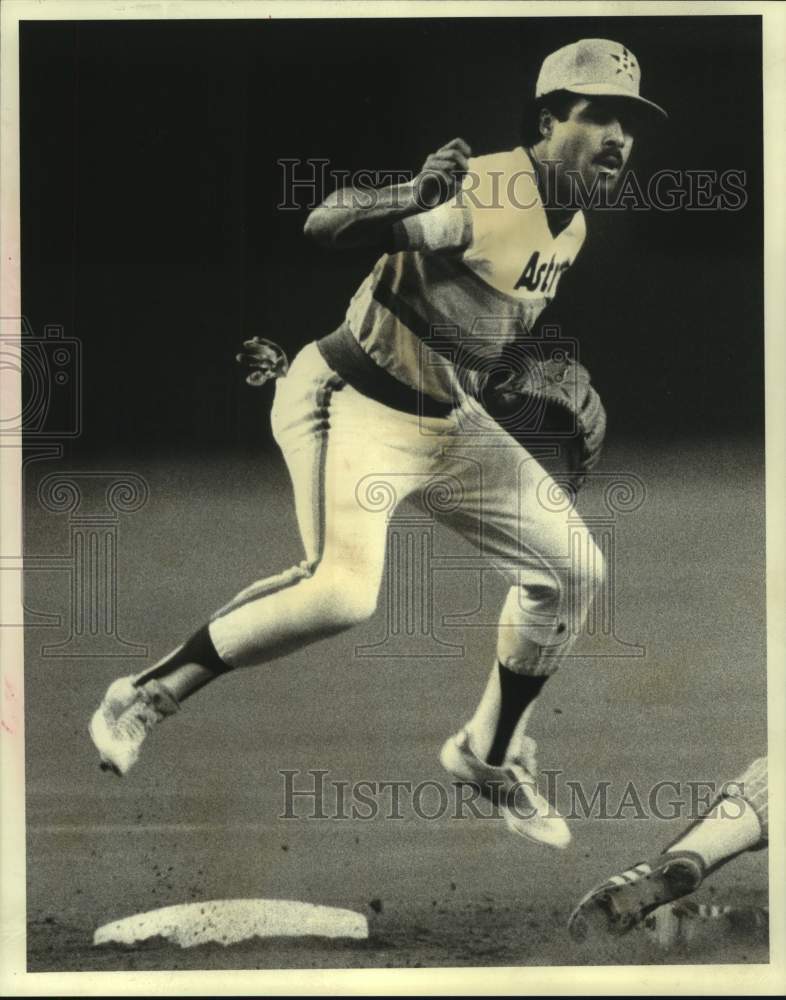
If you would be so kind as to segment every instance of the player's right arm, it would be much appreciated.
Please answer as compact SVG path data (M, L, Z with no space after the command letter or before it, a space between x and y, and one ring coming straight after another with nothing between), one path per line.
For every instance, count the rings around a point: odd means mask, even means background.
M409 183L376 189L345 187L333 193L308 216L304 232L320 244L333 249L369 247L390 252L409 250L440 252L463 249L471 242L471 219L468 208L457 205L453 199L467 171L471 149L463 139L457 138L448 143L427 158L420 173Z

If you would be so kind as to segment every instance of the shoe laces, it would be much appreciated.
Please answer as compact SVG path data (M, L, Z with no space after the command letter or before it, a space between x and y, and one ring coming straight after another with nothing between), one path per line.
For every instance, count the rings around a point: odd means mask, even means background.
M149 702L147 693L140 689L137 701L133 704L121 715L116 724L116 731L125 738L136 741L142 739L155 725L159 720L162 714Z

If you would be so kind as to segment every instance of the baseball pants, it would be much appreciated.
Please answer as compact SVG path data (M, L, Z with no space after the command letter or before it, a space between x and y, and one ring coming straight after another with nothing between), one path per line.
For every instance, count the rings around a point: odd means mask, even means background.
M446 417L427 417L397 411L355 391L329 367L313 342L297 355L286 377L278 380L271 417L274 436L284 455L293 485L297 519L306 559L278 575L253 583L213 616L208 629L219 656L233 668L264 663L369 619L375 612L382 579L389 519L400 502L415 493L429 503L434 516L474 543L484 564L498 568L511 584L500 615L496 653L502 664L520 673L551 674L570 649L603 573L602 557L588 532L540 463L508 435L475 403L467 399Z
M739 796L747 801L758 817L761 828L762 837L761 848L769 843L768 788L768 756L754 760L745 771L732 785L726 794L731 795L734 791L739 791Z

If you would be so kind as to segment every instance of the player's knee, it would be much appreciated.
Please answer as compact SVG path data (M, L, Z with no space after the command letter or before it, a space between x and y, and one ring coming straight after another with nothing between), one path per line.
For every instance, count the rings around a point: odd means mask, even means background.
M318 589L318 598L329 625L334 629L343 630L365 622L373 616L377 608L378 583L355 575L351 576L342 572L337 572L329 567L320 567L315 579Z
M369 620L375 613L377 605L377 596L375 592L354 592L350 594L343 594L339 597L336 608L335 620L337 624L349 627L361 624Z

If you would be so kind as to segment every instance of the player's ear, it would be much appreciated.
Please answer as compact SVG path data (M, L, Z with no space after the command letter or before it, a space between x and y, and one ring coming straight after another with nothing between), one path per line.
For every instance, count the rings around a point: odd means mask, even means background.
M538 123L539 131L541 138L550 138L552 134L554 126L554 117L552 113L548 108L545 107L540 109Z

